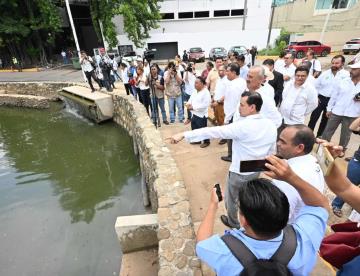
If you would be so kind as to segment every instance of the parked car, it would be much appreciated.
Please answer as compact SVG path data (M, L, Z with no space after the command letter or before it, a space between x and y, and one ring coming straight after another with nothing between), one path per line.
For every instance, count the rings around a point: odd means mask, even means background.
M132 51L124 53L122 57L121 56L121 61L126 63L129 64L133 61L137 61L136 60L138 57L134 51Z
M227 57L227 52L225 48L221 47L214 47L216 48L212 48L209 53L209 59L211 60L215 60L217 58L223 58Z
M245 46L234 46L230 48L228 52L228 56L229 56L234 52L236 52L241 55L241 54L244 55L248 54L247 49Z
M201 47L192 47L194 48L190 48L188 52L189 60L189 61L194 62L204 62L205 60L205 53L202 49Z
M331 47L323 44L318 41L312 41L308 40L310 41L295 42L291 43L287 48L286 50L291 52L294 53L295 57L299 59L305 57L305 53L310 49L313 50L316 55L324 57L328 55L331 51Z
M360 38L355 38L345 43L342 50L343 50L344 55L352 53L356 53L360 51Z

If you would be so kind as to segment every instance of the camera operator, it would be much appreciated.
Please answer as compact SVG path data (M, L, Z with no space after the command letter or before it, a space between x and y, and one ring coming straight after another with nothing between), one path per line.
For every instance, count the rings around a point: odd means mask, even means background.
M169 62L168 67L167 65L167 70L164 74L165 88L165 94L167 95L168 99L169 108L170 116L170 123L174 123L175 121L175 113L174 108L175 104L176 104L178 112L178 118L180 123L184 123L184 116L182 99L181 90L182 79L179 72L176 69L174 62Z
M164 89L164 81L163 77L159 74L157 64L152 64L150 68L150 75L148 76L146 81L146 85L149 85L151 89L151 95L153 110L152 117L154 124L160 127L161 126L160 122L160 118L158 108L159 105L162 115L163 123L168 126L169 122L167 120L165 108Z
M195 83L196 77L195 73L193 69L193 64L191 61L187 66L185 70L184 79L185 84L184 89L184 103L188 102L189 101L190 97L195 90ZM187 111L187 118L184 124L189 124L191 121L191 112L188 108Z
M113 67L112 62L112 61L106 53L104 48L100 48L100 53L99 66L101 70L102 76L103 74L103 82L108 92L112 92L111 84L110 73L111 72Z
M101 86L95 74L95 68L96 66L92 58L88 56L87 55L85 51L81 51L80 54L81 54L80 61L81 67L85 74L89 84L92 91L93 92L95 92L95 88L93 86L91 78L95 79L94 80L99 86L101 89Z

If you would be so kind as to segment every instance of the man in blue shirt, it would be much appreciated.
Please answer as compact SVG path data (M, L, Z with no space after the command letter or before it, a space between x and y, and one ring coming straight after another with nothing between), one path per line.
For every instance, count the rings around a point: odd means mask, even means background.
M273 185L270 180L260 178L248 182L240 188L239 197L239 217L242 228L230 230L229 233L242 241L257 258L270 259L280 245L283 238L283 230L288 223L289 205L286 195ZM269 176L287 182L296 189L307 206L303 207L293 226L296 234L297 242L296 251L287 266L293 275L308 275L314 267L319 247L325 233L326 223L328 216L329 205L327 199L315 188L303 180L294 173L285 161L273 156L267 157L270 164L265 164L270 171L264 173ZM213 235L213 229L215 217L218 206L218 199L214 188L207 213L198 230L196 252L200 259L205 262L216 271L217 275L239 275L243 269L243 267L218 235Z

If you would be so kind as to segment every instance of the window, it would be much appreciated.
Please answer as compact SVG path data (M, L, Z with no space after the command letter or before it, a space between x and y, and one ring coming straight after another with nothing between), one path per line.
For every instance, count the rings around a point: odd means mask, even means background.
M195 17L193 15L193 12L180 12L179 11L178 16L179 19L191 18Z
M350 8L355 5L358 1L359 0L317 0L316 2L315 9L318 10L326 10L331 8L336 9L346 9Z
M195 16L193 17L198 18L202 18L209 17L209 11L196 11L195 14Z
M162 20L163 19L174 19L174 13L161 13Z
M244 9L235 9L231 10L231 16L239 16L244 15Z
M230 10L215 10L214 13L214 17L218 17L229 16L230 14Z

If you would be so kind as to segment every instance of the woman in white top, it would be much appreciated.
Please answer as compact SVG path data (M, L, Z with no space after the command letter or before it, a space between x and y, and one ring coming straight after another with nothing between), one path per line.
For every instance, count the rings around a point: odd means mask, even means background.
M149 116L149 105L151 109L150 88L147 84L146 86L146 80L147 78L145 74L144 75L144 71L143 67L138 66L137 69L136 83L139 88L140 92L140 101L144 106L145 107L148 114Z
M95 74L94 62L93 61L91 57L87 56L87 55L85 51L81 51L80 54L81 54L80 58L80 62L82 69L84 72L88 82L93 93L94 91L95 93L95 89L93 86L91 78L95 79L94 80L99 86L101 89L101 86Z
M184 103L189 102L187 101L191 98L190 97L195 90L195 82L196 78L195 73L193 70L192 64L190 63L189 62L188 66L185 71L184 76L184 91L185 93L183 94L184 98ZM187 109L187 118L184 123L185 124L189 124L191 121L191 113L189 109Z

